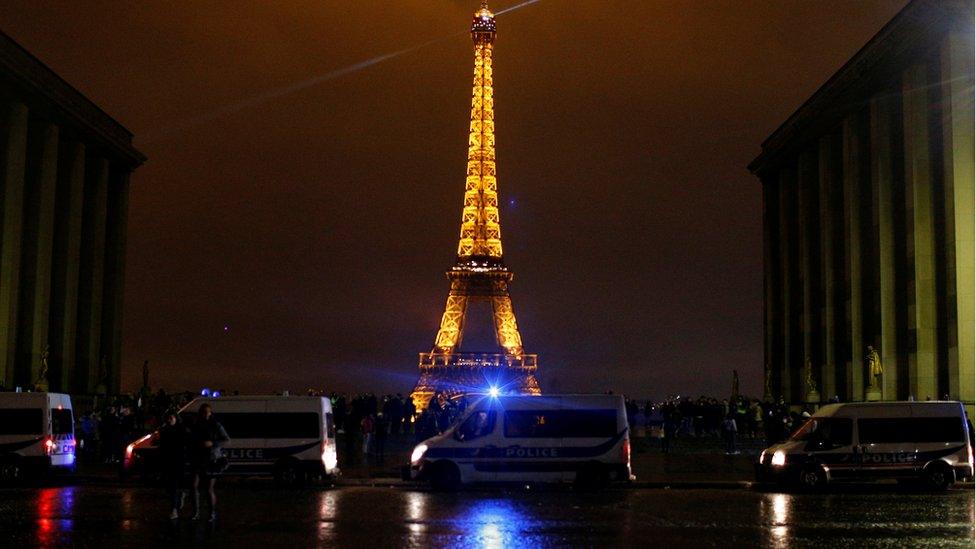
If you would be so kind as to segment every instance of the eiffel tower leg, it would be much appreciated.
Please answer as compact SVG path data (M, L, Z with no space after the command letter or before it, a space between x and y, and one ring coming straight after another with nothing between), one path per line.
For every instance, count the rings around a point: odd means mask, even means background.
M521 356L523 352L521 336L518 330L516 319L510 297L508 296L506 291L505 295L494 295L491 299L492 303L496 337L498 344L505 349L507 354L517 356Z
M426 409L427 405L434 394L434 381L431 374L425 372L421 374L416 386L410 396L413 401L415 408L418 412Z
M468 299L466 295L456 293L453 287L448 297L438 333L435 339L435 351L441 353L452 353L461 340L464 320Z

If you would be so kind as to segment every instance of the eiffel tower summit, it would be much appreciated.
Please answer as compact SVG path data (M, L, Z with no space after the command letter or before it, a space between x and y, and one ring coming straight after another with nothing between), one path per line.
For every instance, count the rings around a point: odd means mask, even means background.
M496 34L495 20L484 1L472 20L471 33L474 45L474 72L466 181L456 262L446 274L450 284L445 310L431 351L419 355L420 378L411 396L418 410L424 410L435 392L444 391L451 395L485 392L494 387L502 392L539 395L540 390L536 377L537 355L525 354L509 292L514 275L503 260L496 177L492 69L493 46ZM490 304L494 335L494 349L461 350L470 309L477 304Z

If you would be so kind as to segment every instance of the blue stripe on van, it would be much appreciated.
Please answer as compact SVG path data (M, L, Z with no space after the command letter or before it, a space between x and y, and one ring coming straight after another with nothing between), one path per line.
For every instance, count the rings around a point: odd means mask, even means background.
M929 462L964 450L965 444L959 446L930 451L917 452L869 452L863 455L852 452L814 452L806 454L789 456L790 463L797 464L814 462L832 466L867 466L876 467L883 466L924 465Z
M597 457L610 451L623 437L627 432L626 428L619 433L605 442L595 446L585 447L542 447L514 445L502 447L492 446L475 447L435 448L429 449L425 457L429 459L535 459L568 458L576 459Z

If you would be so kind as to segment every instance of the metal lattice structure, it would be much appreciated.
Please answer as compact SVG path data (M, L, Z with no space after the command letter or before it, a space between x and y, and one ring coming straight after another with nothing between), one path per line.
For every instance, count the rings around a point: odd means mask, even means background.
M447 273L451 288L431 353L420 353L419 367L422 375L411 396L418 410L424 410L437 390L457 394L483 391L488 383L500 386L506 391L524 394L541 394L535 375L537 356L525 354L508 288L514 276L503 261L495 160L492 59L496 20L483 2L474 16L471 29L474 46L474 71L466 182L456 263ZM492 352L463 352L459 350L462 342L468 305L477 299L491 303L497 349Z

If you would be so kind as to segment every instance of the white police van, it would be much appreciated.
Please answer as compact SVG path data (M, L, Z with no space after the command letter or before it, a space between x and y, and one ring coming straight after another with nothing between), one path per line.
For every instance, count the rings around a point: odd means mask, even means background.
M572 481L582 488L599 488L611 481L631 481L629 435L623 396L610 395L547 395L543 396L486 396L474 402L455 425L442 434L426 440L414 448L406 478L429 481L434 489L451 490L462 484L480 482L549 482Z
M40 392L22 393L0 392L0 481L16 481L29 474L52 472L75 472L76 445L74 433L74 420L70 396L64 394Z
M946 489L957 480L973 476L973 457L970 427L967 423L963 404L959 402L935 401L931 402L892 402L835 404L824 406L788 439L765 450L756 465L757 480L761 482L793 482L810 488L836 481L859 481L880 479L921 480L934 489Z
M229 396L225 397L202 397L193 400L179 411L181 422L188 427L195 421L200 407L205 403L210 405L215 419L223 425L230 439L222 448L228 464L222 475L259 475L272 474L281 484L300 484L312 477L333 477L339 475L334 424L330 399L322 397L285 396ZM125 450L125 468L128 473L154 474L160 465L156 461L158 437L157 432L138 439Z

